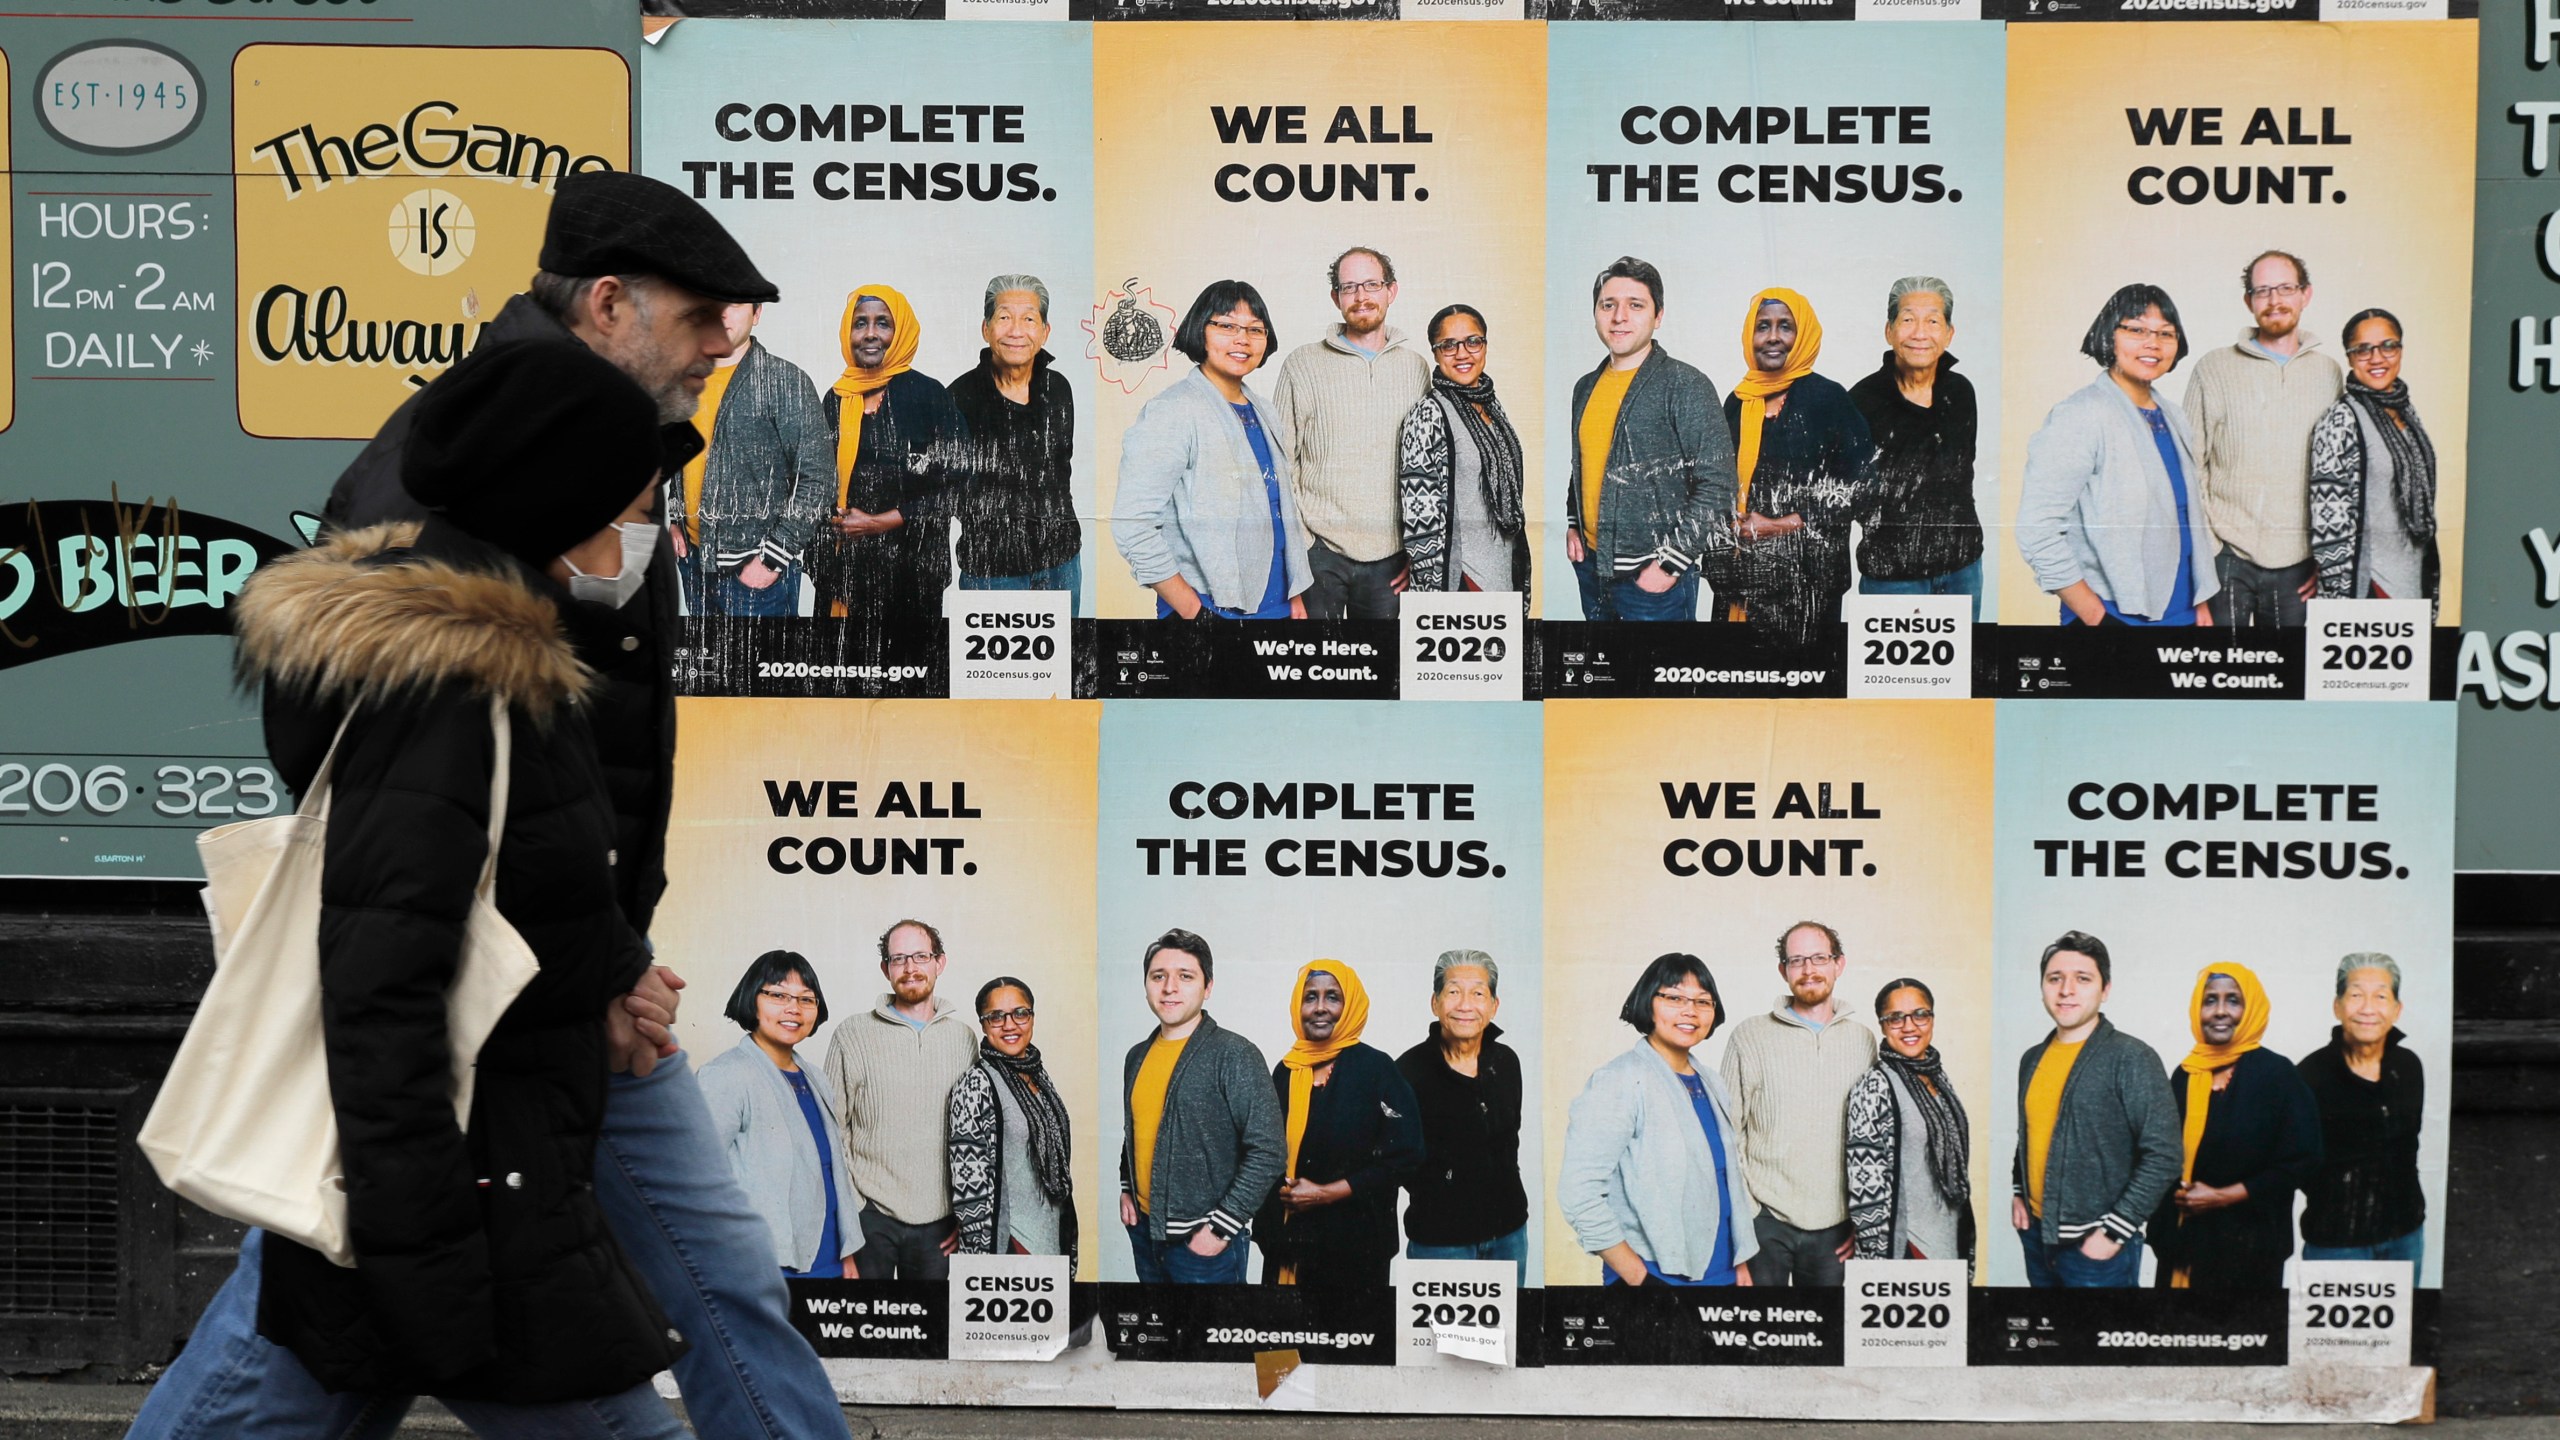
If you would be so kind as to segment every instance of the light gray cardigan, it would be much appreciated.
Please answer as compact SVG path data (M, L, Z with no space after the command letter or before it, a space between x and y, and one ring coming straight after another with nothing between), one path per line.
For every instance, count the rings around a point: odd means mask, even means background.
M1146 404L1123 438L1112 524L1114 539L1139 583L1152 586L1177 574L1228 610L1250 611L1260 604L1268 578L1273 534L1260 467L1242 424L1223 395L1196 369ZM1272 451L1280 498L1288 595L1295 597L1312 585L1307 536L1299 514L1278 413L1248 387L1246 391Z
M2175 584L2179 545L2175 496L2146 419L2114 380L2103 372L2095 382L2058 402L2028 444L2015 529L2016 542L2043 590L2053 594L2080 580L2125 613L2155 620L2162 615ZM2155 389L2154 396L2175 440L2186 482L2194 600L2200 604L2219 590L2192 434L2183 412Z
M823 1170L789 1081L749 1034L734 1048L704 1064L697 1077L715 1129L739 1184L773 1232L779 1266L797 1271L814 1267L826 1217ZM803 1067L823 1118L835 1178L840 1254L851 1254L862 1248L863 1234L858 1217L864 1202L854 1185L840 1121L826 1083Z
M1583 1250L1595 1255L1622 1241L1668 1274L1698 1278L1714 1253L1719 1227L1731 1226L1733 1263L1739 1267L1759 1249L1752 1219L1755 1208L1742 1173L1740 1139L1731 1118L1733 1105L1720 1077L1706 1065L1696 1067L1712 1104L1726 1158L1726 1191L1718 1197L1713 1155L1681 1079L1646 1039L1596 1071L1570 1109L1555 1195Z

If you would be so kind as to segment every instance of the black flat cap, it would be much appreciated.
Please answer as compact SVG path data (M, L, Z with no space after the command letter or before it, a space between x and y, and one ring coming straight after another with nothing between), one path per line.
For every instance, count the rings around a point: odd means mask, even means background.
M698 202L671 185L638 173L588 170L558 180L537 265L543 270L567 277L650 274L709 298L731 303L773 303L781 298L778 289L761 274L731 234Z
M539 568L613 522L659 471L662 444L655 402L629 377L582 344L567 339L483 344L427 388L418 403L402 459L401 483L415 500L472 534Z

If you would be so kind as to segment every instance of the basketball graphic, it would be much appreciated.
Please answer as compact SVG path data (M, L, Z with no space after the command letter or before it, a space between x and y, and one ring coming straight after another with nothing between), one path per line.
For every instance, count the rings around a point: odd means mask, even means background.
M421 275L442 276L457 270L471 255L475 238L475 222L470 208L450 192L431 188L414 191L396 204L388 219L388 241L392 254L406 268Z

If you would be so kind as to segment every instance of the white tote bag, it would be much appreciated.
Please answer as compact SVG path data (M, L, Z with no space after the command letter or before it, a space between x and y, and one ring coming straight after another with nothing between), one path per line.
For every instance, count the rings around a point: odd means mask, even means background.
M198 836L218 967L139 1135L139 1143L169 1190L207 1209L305 1245L341 1266L353 1266L344 1180L323 1044L319 941L325 828L338 741L334 741L295 813L218 826ZM495 750L490 802L489 854L478 882L459 969L446 1003L456 1124L468 1124L477 1055L501 1016L539 969L531 949L491 903L499 845L508 806L511 730L504 701L491 699Z

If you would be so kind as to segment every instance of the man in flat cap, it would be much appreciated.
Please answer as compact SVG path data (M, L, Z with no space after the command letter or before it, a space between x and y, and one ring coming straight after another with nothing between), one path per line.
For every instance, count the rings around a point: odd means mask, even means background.
M831 1384L810 1347L791 1327L768 1228L735 1181L688 1065L669 1040L679 980L661 968L609 1015L617 1052L595 1172L598 1197L613 1232L689 1348L673 1367L697 1433L778 1440L847 1433ZM704 445L690 420L713 365L733 348L723 315L730 304L771 302L780 296L715 217L678 189L634 173L589 171L558 180L535 276L482 331L479 342L575 338L631 376L657 403L664 476L676 474ZM625 915L643 936L665 884L664 853L675 739L672 667L677 566L662 524L642 587L618 608L575 599L561 607L577 655L600 674L591 720L617 819L616 871ZM351 1434L369 1397L325 1392L292 1355L256 1334L262 1235L250 1231L238 1265L139 1414L128 1438L239 1433L252 1415L286 1433ZM425 512L400 484L401 459L418 401L411 397L336 482L323 516L340 530L419 517Z

